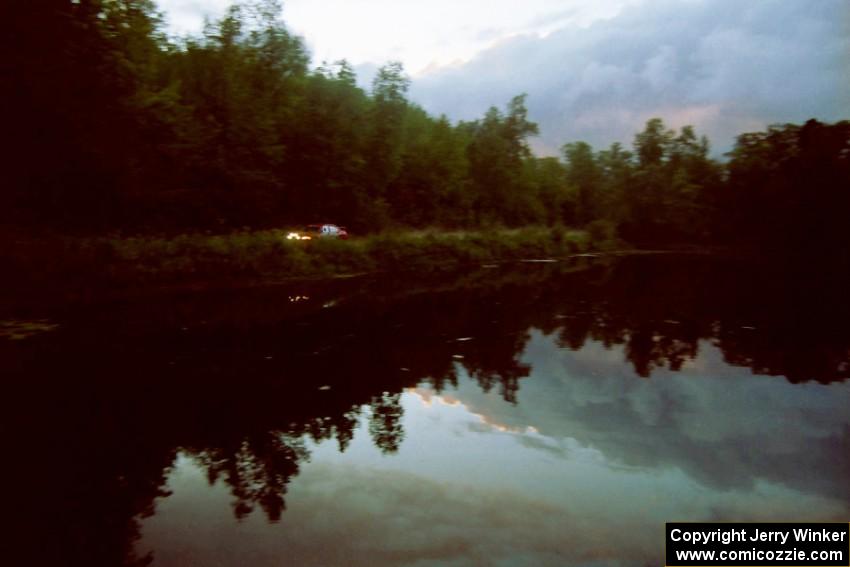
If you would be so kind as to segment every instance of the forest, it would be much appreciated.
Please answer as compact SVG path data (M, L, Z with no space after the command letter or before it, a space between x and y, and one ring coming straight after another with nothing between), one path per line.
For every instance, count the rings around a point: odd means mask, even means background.
M850 245L845 219L850 211L850 121L774 125L761 132L742 133L724 160L712 157L709 140L688 126L673 131L659 118L650 119L629 148L618 142L600 151L581 141L564 143L560 157L535 157L527 142L539 129L528 117L526 97L522 93L474 121L451 122L446 116L432 116L406 96L411 81L399 62L390 62L379 69L369 90L359 88L352 65L344 60L313 66L303 40L286 29L277 0L236 3L194 37L170 38L152 0L38 0L10 3L11 24L3 35L2 110L7 139L0 209L0 224L19 233L51 232L71 235L216 233L275 228L317 222L337 222L360 234L407 228L470 229L537 226L590 228L636 245L687 243L771 248L784 251L846 251Z

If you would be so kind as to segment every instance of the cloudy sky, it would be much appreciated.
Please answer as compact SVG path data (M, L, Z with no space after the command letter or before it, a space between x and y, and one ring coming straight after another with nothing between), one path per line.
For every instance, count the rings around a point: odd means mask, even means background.
M290 0L284 3L284 19L290 28L305 38L315 63L346 58L355 65L367 83L369 73L387 60L401 60L414 80L410 97L432 113L444 113L455 120L479 118L489 106L503 106L514 94L527 93L530 117L539 123L541 134L532 144L540 154L554 154L564 141L586 140L601 148L617 140L628 143L649 117L660 116L671 126L693 124L713 141L716 153L728 150L736 134L779 122L800 122L812 117L827 121L850 118L850 0L523 0ZM220 16L228 0L158 0L174 33L199 31L205 16Z

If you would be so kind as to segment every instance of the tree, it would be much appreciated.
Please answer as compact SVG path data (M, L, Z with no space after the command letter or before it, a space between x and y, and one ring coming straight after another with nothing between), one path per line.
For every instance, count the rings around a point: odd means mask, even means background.
M413 107L408 113L405 140L402 156L402 167L392 186L389 198L393 213L393 218L405 224L416 226L441 225L446 226L457 226L465 224L468 219L469 204L466 198L466 181L468 173L468 164L466 154L466 140L449 122L444 116L435 121L419 108Z
M639 162L639 166L643 169L660 166L665 158L669 147L675 134L672 130L666 130L663 122L661 118L653 118L648 120L643 131L637 134L634 142L634 146Z
M733 237L736 230L747 239L786 254L834 254L835 250L844 251L850 243L844 221L850 202L850 120L829 125L810 119L804 126L790 124L770 126L765 132L747 133L738 137L727 167L729 179L720 206L731 215L724 227L726 236Z
M342 65L337 73L319 70L307 81L298 116L288 127L292 142L287 154L285 177L288 181L291 210L285 217L293 222L303 223L312 221L323 222L331 218L343 224L357 226L358 207L365 198L367 171L366 153L368 149L368 97L356 84L346 65Z
M7 137L12 141L4 169L3 210L7 221L48 224L66 229L103 228L111 221L123 222L127 210L125 190L138 168L135 162L138 145L140 116L144 111L134 96L147 73L143 70L149 51L158 48L151 35L157 24L149 2L129 1L117 3L82 0L75 2L19 2L9 6L7 27L2 40L4 59L0 85L4 98L2 116Z
M634 172L633 154L623 149L621 143L615 142L606 150L600 151L597 158L603 181L603 186L601 198L601 207L604 212L604 216L616 224L621 224L628 221L628 210L626 206L626 195L631 185Z
M208 25L202 41L190 41L185 50L173 54L174 81L178 81L181 101L192 110L191 127L181 132L181 147L189 149L186 167L186 183L190 189L189 199L203 202L210 212L209 217L198 219L202 223L221 223L227 226L240 226L250 223L266 224L285 214L292 203L286 177L288 149L297 144L289 126L296 116L303 89L307 58L301 39L291 35L277 18L278 2L264 2L259 4L233 5L220 21Z
M358 209L361 217L360 222L368 226L381 227L388 223L388 190L400 171L402 163L402 149L408 104L405 97L410 83L400 62L394 61L381 67L373 81L372 88L372 107L370 115L370 123L371 131L366 153L366 158L369 164L366 191L362 194Z
M698 141L692 126L684 126L677 136L675 131L667 130L661 118L653 118L648 121L644 130L635 136L634 147L638 162L631 179L631 188L626 192L625 203L627 211L624 231L626 238L634 241L651 243L668 241L701 239L707 236L706 220L712 213L706 206L704 185L715 182L710 175L715 169L708 158L708 143L704 137Z
M489 109L482 120L461 126L472 136L468 151L470 167L470 181L472 186L476 222L502 222L512 225L516 225L539 220L539 211L535 210L533 188L526 183L523 174L523 161L531 156L526 137L538 133L537 125L527 119L525 104L525 94L513 98L508 105L506 116L494 107Z
M576 196L576 203L575 220L580 224L585 224L600 217L602 213L602 192L603 184L602 173L591 146L585 142L576 142L563 145L562 150L566 164L566 178Z
M577 222L577 200L574 188L568 184L566 168L557 158L551 157L544 158L530 158L525 161L526 174L531 180L542 210L542 216L546 223L550 225L573 224Z

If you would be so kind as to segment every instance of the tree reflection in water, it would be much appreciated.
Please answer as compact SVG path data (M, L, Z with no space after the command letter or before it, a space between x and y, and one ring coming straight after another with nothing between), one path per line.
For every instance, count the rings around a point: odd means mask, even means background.
M58 330L25 340L0 342L0 364L8 385L2 440L15 465L10 466L13 508L19 516L6 557L22 551L30 564L141 565L151 558L134 556L139 518L152 514L156 498L164 495L165 480L178 451L189 455L205 470L210 484L222 480L231 490L235 517L243 518L259 507L272 522L284 513L287 485L310 455L305 440L335 440L345 452L362 417L374 443L384 454L396 453L404 440L400 395L404 388L425 382L438 391L457 386L461 369L486 391L493 389L512 404L532 367L521 360L532 328L556 337L560 347L579 350L589 341L621 346L637 377L649 378L658 367L676 371L698 355L701 340L719 347L727 362L796 382L845 380L850 374L850 339L844 277L701 260L635 258L576 273L554 273L537 266L450 282L431 282L413 290L383 282L349 282L346 287L311 290L310 301L291 305L288 291L274 288L171 295L152 301L89 305L60 312ZM56 529L34 529L58 521Z

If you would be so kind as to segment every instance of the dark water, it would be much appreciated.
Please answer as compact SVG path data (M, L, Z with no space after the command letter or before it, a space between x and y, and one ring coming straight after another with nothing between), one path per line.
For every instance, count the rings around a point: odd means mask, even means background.
M565 266L519 265L475 272L460 277L353 280L259 288L180 292L56 305L11 314L0 323L0 361L4 381L3 432L6 520L3 555L24 564L111 565L300 565L661 565L665 521L848 521L850 510L850 316L847 278L811 269L771 268L703 258L641 257L603 263L575 273Z

